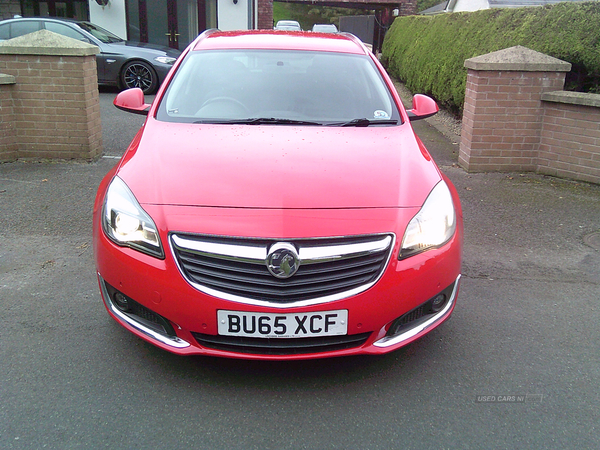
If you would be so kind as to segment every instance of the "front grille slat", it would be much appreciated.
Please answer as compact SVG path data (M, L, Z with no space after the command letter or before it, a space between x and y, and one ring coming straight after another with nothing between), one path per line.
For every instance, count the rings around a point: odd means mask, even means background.
M317 353L355 348L364 344L371 333L365 333L354 335L333 336L325 337L275 339L221 336L209 335L193 332L193 336L200 345L206 348L242 353L246 353L268 355L287 355Z
M358 277L370 277L377 275L377 271L379 264L372 264L368 267L363 269L359 268L345 270L341 273L336 273L341 271L313 274L309 280L300 270L293 278L286 280L280 280L273 277L267 272L255 275L255 273L243 274L236 272L229 273L227 280L232 283L249 284L259 284L264 287L271 287L275 289L282 288L294 291L293 287L310 285L318 283L326 283L330 282L335 284L337 280L343 280L352 279ZM219 279L223 272L202 266L197 266L185 265L192 278L197 279Z
M321 296L328 295L332 295L342 289L352 289L356 284L360 285L368 282L372 277L362 277L361 279L355 280L340 281L326 285L315 285L313 286L305 285L292 289L286 286L282 286L277 288L269 288L262 286L252 286L252 293L259 298L276 298L284 301L290 298L309 298L314 295L321 294ZM241 284L233 286L221 280L215 280L205 277L197 277L193 279L198 283L205 285L209 285L216 289L220 288L224 291L232 293L238 293L246 296L251 286Z
M214 258L210 258L203 256L195 255L191 253L180 252L180 257L182 262L191 266L197 265L201 267L210 267L216 270L224 270L233 272L250 273L258 275L269 275L269 274L264 265L254 264L241 264L221 259Z
M378 235L321 239L303 239L284 241L261 239L245 239L183 234L171 234L171 241L173 253L184 276L197 289L225 299L245 303L274 305L313 304L342 298L366 289L378 280L387 265L393 245L393 235ZM303 264L301 257L298 271L290 278L282 279L276 278L269 272L264 257L271 245L282 242L292 245L302 254L311 255ZM213 248L218 253L207 251Z

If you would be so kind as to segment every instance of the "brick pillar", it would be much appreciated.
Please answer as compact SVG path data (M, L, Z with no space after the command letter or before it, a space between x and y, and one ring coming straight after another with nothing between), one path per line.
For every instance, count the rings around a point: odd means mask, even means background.
M398 5L399 15L400 16L416 15L417 13L417 0L404 0Z
M13 93L15 81L14 76L0 73L0 162L12 161L17 159L17 145L16 141Z
M474 172L485 171L535 171L537 167L537 155L539 147L543 113L541 97L544 92L560 90L564 87L565 73L570 70L570 64L524 47L518 46L466 60L465 65L468 69L459 158L459 164L468 171Z
M273 29L273 0L257 0L257 7L258 15L256 27L258 29Z
M90 160L101 156L102 148L100 111L96 65L97 47L47 31L43 30L0 43L0 72L14 77L15 83L10 90L16 152L13 159L67 159ZM2 103L7 101L2 95Z

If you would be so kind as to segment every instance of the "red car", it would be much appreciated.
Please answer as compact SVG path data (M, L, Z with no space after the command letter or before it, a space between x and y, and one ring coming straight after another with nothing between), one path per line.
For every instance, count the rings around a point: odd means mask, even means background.
M184 51L160 89L152 105L147 105L139 88L122 92L115 98L116 107L148 116L118 165L101 182L94 207L94 247L100 290L109 314L131 332L161 348L182 355L198 354L251 359L300 359L389 352L414 341L448 319L455 305L461 276L462 214L456 189L440 171L409 122L438 112L436 103L428 97L415 95L413 109L406 112L386 72L371 52L353 35L268 31L222 32L213 30L203 33Z

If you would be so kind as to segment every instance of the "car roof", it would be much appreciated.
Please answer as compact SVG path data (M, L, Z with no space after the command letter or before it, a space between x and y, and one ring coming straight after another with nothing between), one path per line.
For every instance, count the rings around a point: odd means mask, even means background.
M367 50L358 38L348 33L325 35L316 35L310 32L266 30L232 31L226 31L210 30L199 37L193 47L193 51L204 50L251 49L322 51L345 53L366 54Z
M35 16L31 17L16 17L0 21L0 23L10 22L27 21L47 21L56 22L71 23L73 24L85 22L85 21L78 20L69 18L53 17L44 17Z

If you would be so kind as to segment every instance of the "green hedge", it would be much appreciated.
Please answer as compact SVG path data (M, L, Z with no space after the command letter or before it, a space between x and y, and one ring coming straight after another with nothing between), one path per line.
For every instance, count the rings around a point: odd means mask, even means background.
M397 18L386 35L382 51L382 61L392 76L404 82L411 91L429 94L441 104L457 112L461 111L464 100L467 71L464 67L464 61L470 58L517 45L521 45L569 62L573 65L571 73L567 75L566 89L588 92L600 92L600 1L575 3L567 2L548 6L510 9L493 9L467 13L456 13L431 16L410 16Z

